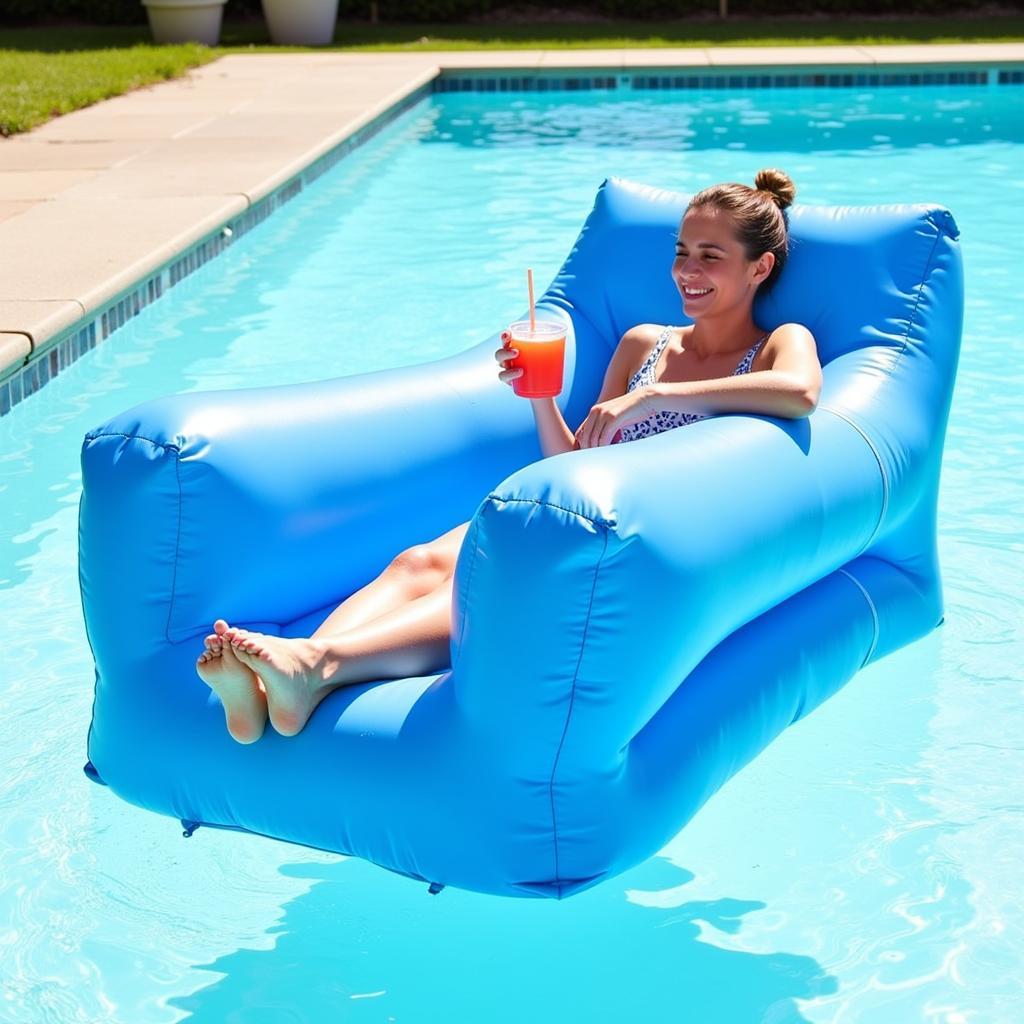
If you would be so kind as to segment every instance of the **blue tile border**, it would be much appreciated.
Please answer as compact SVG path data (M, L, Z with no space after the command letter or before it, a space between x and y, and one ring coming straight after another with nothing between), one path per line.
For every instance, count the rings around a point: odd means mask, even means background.
M851 71L764 73L673 74L636 74L631 76L631 86L634 90L653 89L700 89L705 90L779 88L831 88L948 85L989 85L990 77L987 69L963 71Z
M729 89L870 87L946 85L1024 85L1024 69L987 67L971 69L937 69L903 68L873 71L839 69L802 71L705 69L683 72L665 69L613 72L584 69L577 73L535 70L482 72L449 70L416 89L330 150L281 186L121 296L33 351L24 364L0 381L0 417L10 411L185 278L221 253L234 239L250 231L401 114L432 93L473 92L537 92L607 90L724 90Z
M593 73L570 76L533 71L480 74L453 72L445 71L434 83L434 92L442 93L463 92L535 92L613 90L618 88L620 76L615 73Z
M585 70L575 74L530 70L499 72L447 71L433 83L437 93L469 92L536 92L606 90L638 91L655 89L706 90L780 88L827 88L958 85L1018 84L1024 81L1024 71L988 68L962 69L928 69L900 67L881 70L845 69L814 69L802 71L715 69L702 68L683 72L676 69L624 70L614 73Z
M433 84L427 83L369 122L285 183L210 235L192 246L158 271L90 316L46 342L27 357L25 364L0 381L0 416L6 415L18 404L43 386L173 287L221 253L236 239L256 227L335 165L346 155L376 134L389 123L431 93Z

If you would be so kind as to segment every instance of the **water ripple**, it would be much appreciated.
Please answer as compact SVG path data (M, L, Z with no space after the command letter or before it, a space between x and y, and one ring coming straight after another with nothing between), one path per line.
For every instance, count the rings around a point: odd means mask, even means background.
M544 1006L551 1019L817 1022L1018 1024L1024 1017L1024 902L1019 877L1024 845L1024 714L1020 702L1024 639L1020 581L1024 576L1024 321L1011 284L1019 258L1020 210L992 199L1024 187L1019 90L1009 89L835 90L643 97L437 97L402 118L269 219L0 421L0 620L4 629L4 715L0 717L0 950L6 982L0 1020L16 1022L224 1020L247 1011L251 1019L314 1020L325 1005L354 1019L417 1019L514 1021ZM807 203L946 202L961 225L967 280L963 354L950 420L939 515L947 620L938 632L861 673L843 692L785 734L717 796L664 852L625 877L559 905L488 901L454 892L435 900L371 867L220 832L182 841L177 823L124 805L82 776L93 679L74 575L80 444L84 432L122 409L169 391L279 384L421 362L469 347L523 311L525 265L543 282L558 269L602 180L612 174L691 192L717 180L749 180L761 164L786 167ZM464 966L460 985L446 984L452 958Z

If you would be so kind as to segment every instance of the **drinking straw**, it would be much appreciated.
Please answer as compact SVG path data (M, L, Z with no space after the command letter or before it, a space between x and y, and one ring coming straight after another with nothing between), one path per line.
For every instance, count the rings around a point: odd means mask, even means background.
M529 317L531 333L535 331L535 311L534 290L532 269L527 269L529 300Z

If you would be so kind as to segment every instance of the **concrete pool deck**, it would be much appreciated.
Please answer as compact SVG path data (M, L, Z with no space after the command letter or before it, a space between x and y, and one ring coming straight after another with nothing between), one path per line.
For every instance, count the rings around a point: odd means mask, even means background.
M855 71L950 69L1024 69L1024 43L956 45L470 52L349 54L338 52L229 55L174 80L136 91L57 118L27 134L0 141L0 415L138 310L139 300L124 302L126 292L281 188L303 170L445 72L517 73L592 70L598 74L660 71L763 71L766 67ZM68 339L69 331L110 308L120 297L123 301L98 338ZM14 375L40 361L40 373L15 384ZM56 342L68 342L57 355Z

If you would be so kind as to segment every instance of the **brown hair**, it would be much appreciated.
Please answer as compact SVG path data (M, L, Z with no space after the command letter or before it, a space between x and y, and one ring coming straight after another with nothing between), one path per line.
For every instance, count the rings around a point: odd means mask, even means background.
M797 190L787 174L779 169L769 168L756 172L754 187L733 183L714 185L694 195L686 210L704 206L711 206L723 210L733 219L738 237L743 246L748 260L754 260L767 251L776 255L773 269L760 288L767 290L775 284L788 256L788 225L784 210L792 203Z

